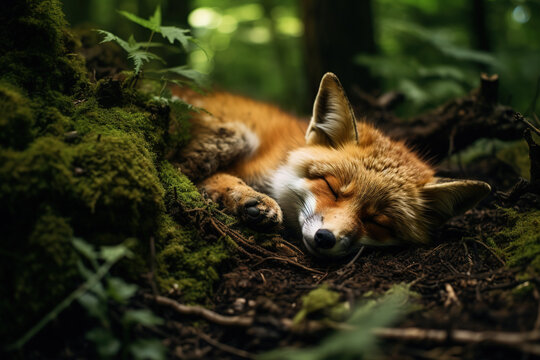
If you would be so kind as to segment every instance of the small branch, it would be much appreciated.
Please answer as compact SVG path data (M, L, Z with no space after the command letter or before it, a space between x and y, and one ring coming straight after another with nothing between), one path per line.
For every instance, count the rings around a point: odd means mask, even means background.
M453 304L456 304L457 306L461 306L461 304L452 286L448 283L446 283L445 286L446 291L448 295L446 300L444 304L445 308Z
M181 214L193 212L199 216L199 219L202 219L212 226L213 230L223 237L228 236L238 245L238 250L249 257L257 260L261 263L268 260L274 260L297 267L304 270L318 274L324 274L324 272L317 270L301 264L287 257L277 255L277 254L249 241L239 232L233 229L214 217L212 213L206 209L184 209L182 203L176 200L175 205L178 206L178 210L172 212Z
M540 144L537 144L533 138L532 134L530 129L526 129L524 136L529 148L529 155L531 164L530 165L530 182L533 187L536 187L536 191L540 191ZM533 127L535 131L539 130Z
M326 274L325 273L321 271L308 267L288 258L276 256L269 256L271 257L267 257L263 258L257 263L253 266L257 266L259 265L263 262L265 261L272 260L283 262L300 268L307 271L322 275Z
M201 338L206 342L215 347L225 352L244 358L251 359L255 359L255 355L249 352L231 346L220 342L212 338L206 334L198 330L197 335Z
M353 265L363 252L365 248L365 246L362 246L358 251L356 254L344 267L348 267Z
M145 298L155 301L157 304L168 307L177 312L184 315L188 315L197 316L205 319L206 320L219 325L227 326L248 327L253 323L253 318L245 316L224 316L207 309L200 306L191 306L182 304L172 299L162 296L153 296L146 294Z
M522 332L514 332L484 331L457 330L459 329L449 331L433 329L411 328L379 328L374 330L375 335L381 338L411 341L419 341L423 342L428 341L443 343L449 342L471 344L477 344L484 343L514 347L518 348L531 354L540 355L540 345L532 343L540 340L540 331Z
M489 251L504 267L506 265L505 261L501 259L499 255L495 253L495 251L490 247L481 241L474 239L473 241L481 245Z
M540 129L536 128L534 125L524 118L521 118L521 121L525 123L528 127L538 135L540 136Z

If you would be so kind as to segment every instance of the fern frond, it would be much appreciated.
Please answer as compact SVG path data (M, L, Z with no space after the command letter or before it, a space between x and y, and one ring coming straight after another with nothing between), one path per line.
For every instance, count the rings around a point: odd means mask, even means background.
M180 43L185 50L187 50L188 42L192 37L186 34L189 34L189 30L183 29L177 27L171 26L162 26L160 29L160 34L172 44L176 41Z
M144 19L136 15L126 11L118 11L120 14L129 20L154 32L161 32L160 28L161 26L161 11L160 6L157 6L156 10L153 16L150 17L149 20Z
M115 42L127 52L131 52L135 50L131 44L127 41L126 41L115 35L114 34L107 31L98 29L99 30L95 30L102 35L104 35L104 39L99 43L103 43L113 41Z
M128 58L130 59L134 62L135 68L135 74L139 74L143 65L153 60L157 60L162 62L165 63L165 61L160 57L155 54L142 50L137 50L132 52L128 53Z
M192 81L196 84L200 86L204 86L207 81L207 76L195 70L190 69L186 66L177 66L179 67L168 68L159 70L149 71L156 74L169 74L176 75L181 77ZM173 79L167 80L173 82Z

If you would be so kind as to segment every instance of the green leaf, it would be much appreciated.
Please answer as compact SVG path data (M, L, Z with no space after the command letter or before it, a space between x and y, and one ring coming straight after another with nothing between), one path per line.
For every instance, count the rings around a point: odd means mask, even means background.
M440 46L439 49L444 55L450 56L458 60L472 61L484 64L491 65L498 65L496 58L492 55L486 52L479 51L450 45Z
M89 244L83 240L79 238L73 238L72 241L74 247L85 257L90 260L96 260L98 257L97 253L92 245Z
M93 272L86 267L80 259L78 262L77 260L77 267L79 271L80 274L86 279L88 279L93 276Z
M97 352L101 358L109 358L113 357L118 354L121 347L121 344L119 340L115 338L113 334L109 331L101 328L95 328L86 333L86 338L95 343Z
M95 317L99 319L104 319L107 314L107 309L105 303L96 296L92 294L87 292L77 299L80 304L86 309L89 315Z
M129 250L125 245L121 244L120 245L112 246L105 246L101 247L100 252L100 257L104 260L108 262L113 262L113 263L117 261L123 257L129 254Z
M154 72L161 74L172 74L177 75L190 80L194 81L197 85L202 86L208 81L207 76L195 70L187 68L186 66L177 66L179 67L168 68L159 70Z
M97 283L88 289L90 291L101 299L107 299L107 295L102 283L100 282Z
M113 34L104 30L99 30L98 28L97 32L103 35L104 35L104 39L99 43L104 43L106 42L113 41L117 43L128 53L138 49L138 47L132 47L129 42L128 42Z
M166 357L166 348L159 340L153 339L141 339L136 341L129 346L130 351L134 359L139 360L164 360Z
M399 288L388 291L382 298L368 301L355 310L347 323L352 326L350 330L338 331L321 340L317 345L309 348L302 349L284 348L260 355L257 359L266 360L315 360L338 359L361 359L368 355L373 355L376 339L373 333L374 328L387 326L397 320L404 313L409 305L409 299L415 296L406 285L398 285Z
M187 35L190 32L187 30L172 26L162 26L159 31L165 39L166 38L172 45L176 40L180 43L186 51L188 47L188 40L191 39L191 36Z
M141 309L139 310L129 310L124 313L123 319L124 323L129 324L138 324L149 327L151 326L160 325L164 323L163 319L153 314L150 310L146 309Z
M129 284L119 278L115 277L110 277L112 278L107 279L107 291L112 298L116 301L120 303L125 303L137 292L138 286L134 284Z
M161 18L161 11L158 5L154 15L148 20L141 18L136 15L126 11L118 11L120 14L129 20L154 32L160 32Z
M137 50L140 48L140 44L137 43L133 35L130 35L128 42L130 49L132 49L132 51ZM129 50L128 52L130 52Z
M137 74L140 72L143 65L153 60L157 60L162 62L165 63L165 61L161 58L155 54L151 53L147 51L139 50L135 51L128 54L128 58L132 60L133 60L135 67L135 73Z
M161 9L159 5L158 5L154 13L149 19L150 23L151 23L156 27L160 27L161 25L162 20Z

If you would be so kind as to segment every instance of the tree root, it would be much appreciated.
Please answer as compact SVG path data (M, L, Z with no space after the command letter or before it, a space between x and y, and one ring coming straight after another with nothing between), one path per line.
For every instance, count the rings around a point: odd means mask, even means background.
M455 99L437 108L415 117L408 119L402 119L394 115L389 104L395 103L386 101L387 93L376 99L368 97L359 90L355 91L355 111L359 118L366 116L392 138L405 141L434 163L438 163L448 156L466 148L481 138L495 138L503 140L517 140L521 138L525 125L523 121L523 116L507 106L498 103L498 76L482 74L480 87L464 97Z
M413 342L423 342L469 344L488 344L516 348L524 352L535 355L540 355L540 331L536 330L525 332L481 331L475 331L460 329L447 330L433 329L411 328L373 328L373 334L382 339L389 339ZM256 318L252 316L225 316L208 309L198 306L191 306L182 304L172 299L162 296L154 296L147 294L145 298L153 301L160 305L168 307L180 314L196 316L218 325L248 328L256 322ZM282 318L280 322L284 330L293 333L306 335L330 329L349 331L356 329L354 325L343 323L316 321L307 321L300 325L294 324L292 319Z
M186 216L191 217L194 222L199 224L199 227L207 233L213 233L219 236L231 238L238 246L238 251L247 257L256 260L260 263L271 260L294 266L303 270L318 274L324 274L324 272L306 266L294 260L289 256L282 256L252 242L236 230L227 225L214 216L208 209L203 208L185 209L181 202L175 201L169 212L176 218L185 221ZM291 244L284 242L283 245L289 253L293 253L297 256L304 257L300 250Z

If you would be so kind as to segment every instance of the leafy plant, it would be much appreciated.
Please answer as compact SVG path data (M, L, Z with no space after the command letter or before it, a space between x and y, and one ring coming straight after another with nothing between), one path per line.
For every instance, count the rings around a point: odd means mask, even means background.
M171 45L179 44L182 51L188 51L190 42L196 44L189 30L173 26L162 26L161 8L158 5L153 15L148 19L144 19L136 15L126 11L118 11L122 16L131 21L151 31L149 38L147 42L137 42L132 34L127 41L112 33L104 30L95 30L104 36L102 43L112 41L117 43L127 54L128 59L132 60L134 65L135 82L143 71L147 73L147 77L167 83L172 83L182 85L186 84L200 86L204 84L205 78L202 74L195 71L184 66L176 66L169 68L155 70L151 69L145 69L145 65L155 60L165 64L164 60L149 49L163 47L167 44L153 42L155 34L159 34Z
M261 356L260 360L321 360L334 359L332 360L358 359L371 354L376 348L377 341L373 332L375 328L386 326L396 321L405 314L419 309L415 306L412 300L420 295L411 291L409 285L403 284L396 284L382 296L367 300L353 311L347 323L348 329L335 332L324 339L316 346L304 349L295 349L289 348L272 351ZM315 301L319 305L328 305L335 304L338 299L334 296L328 296L328 290L324 290L323 301ZM365 298L370 298L372 294L366 294Z
M126 358L159 360L165 358L165 348L158 339L137 339L132 334L135 327L139 326L146 327L151 327L162 324L163 320L155 315L148 309L136 309L126 308L130 300L135 294L138 289L137 285L126 283L123 279L106 274L101 281L77 298L78 302L86 309L89 316L97 320L98 326L86 332L86 338L95 344L96 353L102 358L116 358L121 357ZM99 260L115 255L105 251L97 251L90 245L79 239L74 239L74 245L86 258L91 266L92 270L85 266L83 262L79 261L78 266L82 275L88 279L92 277L99 264ZM111 315L116 311L121 313L116 317Z
M493 55L486 52L474 50L457 44L454 38L445 29L427 28L407 20L387 19L382 19L381 31L388 33L388 37L399 40L399 45L392 46L405 49L399 51L393 48L382 55L357 55L354 60L356 64L368 67L371 73L381 78L388 89L396 89L406 94L409 99L409 109L404 109L407 115L440 103L454 97L463 95L477 84L479 69L501 65Z
M97 320L98 326L86 332L86 338L95 344L95 349L100 358L116 358L120 356L126 358L160 360L165 358L165 347L156 339L137 339L132 337L132 330L137 326L150 327L162 324L164 320L154 315L149 309L123 309L134 295L138 289L137 285L127 283L120 278L111 276L109 272L113 265L125 257L130 257L131 253L125 243L114 246L103 246L97 251L93 246L78 238L73 238L73 245L82 256L77 263L78 268L85 281L15 343L9 348L14 349L20 349L50 322L56 318L76 300L86 309L88 316ZM115 320L111 314L113 308L121 309L120 321ZM83 258L90 264L90 268L85 265Z

